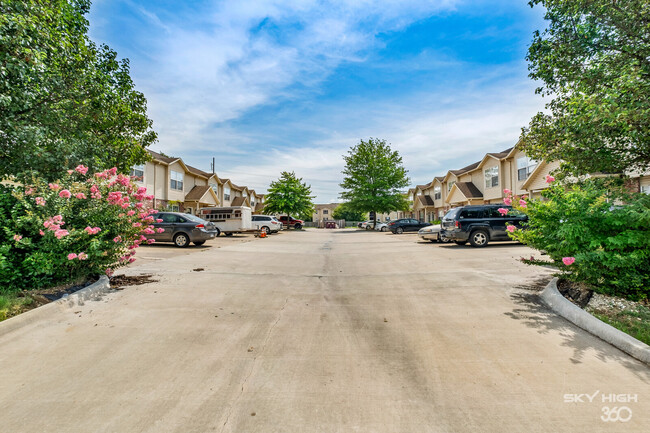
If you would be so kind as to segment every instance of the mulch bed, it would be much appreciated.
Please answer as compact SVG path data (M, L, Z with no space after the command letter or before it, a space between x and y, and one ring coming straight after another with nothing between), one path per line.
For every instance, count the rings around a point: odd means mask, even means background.
M116 275L110 278L110 283L112 288L116 290L121 290L128 286L141 285L159 281L153 279L153 274L141 274L143 275L132 276L120 275Z

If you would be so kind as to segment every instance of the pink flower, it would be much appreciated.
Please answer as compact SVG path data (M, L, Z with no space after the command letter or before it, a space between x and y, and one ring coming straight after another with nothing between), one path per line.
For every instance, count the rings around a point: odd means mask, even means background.
M136 211L135 210L131 210L127 212L128 217L129 216L131 216L135 215Z
M14 241L18 242L19 241L24 237L21 235L14 235L13 237Z
M128 262L131 263L133 263L136 259L134 257L130 257L132 258L129 258Z
M75 169L77 172L83 175L84 175L87 173L88 169L89 168L83 165L78 165Z
M84 229L89 235L93 235L99 233L101 230L101 228L97 227L92 228L88 226Z
M141 234L138 240L141 241L145 241L147 240L146 236L142 235ZM151 228L150 226L149 228Z
M519 200L519 203L520 207L525 208L527 208L527 203L526 201L522 199L523 200Z
M122 240L121 236L118 236L116 237L112 240L116 243L122 242L120 241Z
M72 260L77 258L78 257L77 254L73 253L69 253L67 257L68 260Z
M512 199L510 198L504 198L504 204L508 206L512 205Z
M86 260L88 259L88 255L84 252L81 252L80 254L79 252L78 259L84 261L82 260Z
M151 244L155 243L155 239L149 239L145 242L147 242L147 244Z
M513 194L512 193L512 191L508 189L504 189L503 192L507 195Z
M65 198L68 199L71 197L71 192L69 190L65 189L59 193L59 197Z
M71 174L75 171L73 170L67 170L68 175L69 174Z
M49 183L48 185L51 190L55 190L55 191L61 188L60 187L58 184L53 183Z
M164 228L157 228L156 231L158 233L162 233L164 232Z
M92 185L90 189L91 193L95 193L99 192L99 190L97 186L96 185Z
M112 276L114 272L111 268L107 268L105 271L106 275L109 277L111 277Z
M32 195L34 191L34 189L30 187L31 188L26 189L25 191L25 195Z
M68 231L63 229L58 229L60 230L56 230L55 235L58 238L56 239L61 239L61 238L66 236L70 234L69 233Z
M575 262L575 258L573 257L565 257L561 259L563 260L561 261L565 264L563 265L569 266Z
M142 194L146 193L146 187L139 187L137 190L137 194Z
M117 173L117 169L118 168L114 167L109 170L107 170L107 173L111 175L112 176L113 176Z
M132 223L132 226L135 227L140 227L143 225L139 222L135 222L137 223Z
M502 208L498 208L498 212L503 216L507 215L509 211L507 210L509 209Z
M136 203L135 206L136 208L141 209L143 208L144 204L142 203Z
M75 196L77 199L86 199L86 197L84 193L79 193L75 194Z
M507 229L508 232L513 233L516 229L516 227L512 225L508 225L506 229Z
M164 221L161 219L156 219L157 224L158 223L162 223Z
M115 191L113 192L109 192L107 199L111 204L121 204L122 194L120 191Z
M36 197L35 200L36 204L41 206L45 206L46 202L42 197Z
M44 234L46 233L42 230L39 230L39 234L42 236L46 235Z
M555 178L553 176L549 175L547 175L546 178L546 183L551 183L555 181Z
M144 230L144 233L147 234L153 234L156 232L153 229L149 228L148 228Z

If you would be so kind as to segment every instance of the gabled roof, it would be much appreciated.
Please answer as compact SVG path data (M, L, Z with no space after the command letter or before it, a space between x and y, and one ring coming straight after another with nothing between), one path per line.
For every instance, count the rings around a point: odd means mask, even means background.
M433 206L435 205L432 197L428 195L419 195L418 198L420 202L423 206Z
M172 157L168 157L164 156L161 154L148 149L147 148L148 153L152 156L153 159L159 162L162 162L166 164L170 164L178 160L180 160L180 158Z
M257 212L259 212L263 210L264 208L264 204L262 203L257 203L254 211Z
M219 203L218 197L214 191L210 186L201 186L195 185L185 197L185 201L190 201L205 202L204 198L206 194L211 195L217 204Z
M523 189L528 189L533 180L537 178L541 172L543 172L548 164L545 160L541 160L533 170L528 177L524 182L521 187Z
M250 208L250 203L247 197L236 197L232 200L231 205L232 206L249 206Z
M451 199L457 191L464 197L469 201L473 199L482 199L483 195L481 191L471 182L456 182L452 187L447 196L446 201L448 203L452 203Z
M483 167L486 161L490 159L495 159L498 161L500 161L507 158L510 154L514 147L511 147L501 152L497 152L487 153L484 157L480 162L478 166L479 167Z

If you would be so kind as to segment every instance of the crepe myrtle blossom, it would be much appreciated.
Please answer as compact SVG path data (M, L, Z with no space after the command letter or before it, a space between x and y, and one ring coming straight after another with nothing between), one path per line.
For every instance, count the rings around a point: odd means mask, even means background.
M32 195L34 191L34 189L30 187L25 190L25 195Z
M156 231L158 233L162 233L164 232L164 228L157 228Z
M49 183L48 185L50 189L55 191L61 188L60 187L58 184L54 183Z
M554 177L550 175L546 175L546 183L551 183L555 181L555 178Z
M18 242L19 241L24 237L21 235L17 235L17 234L13 236L14 241Z
M69 199L71 196L72 195L70 191L66 189L63 190L59 192L59 197Z
M84 252L82 252L78 254L78 259L84 261L82 260L86 260L88 259L88 255Z
M89 168L83 165L78 165L75 169L77 172L83 175L84 175L87 173L88 169Z
M55 237L56 235L57 239L60 239L68 235L69 235L69 233L68 231L63 229L60 229L55 231Z
M520 198L519 203L520 207L525 208L527 208L527 202L525 200L521 199Z
M112 276L114 272L111 268L107 268L105 271L105 274L109 277L111 277Z
M569 266L575 262L575 258L573 257L563 257L562 260L563 264L567 266Z
M89 235L93 235L99 233L101 230L101 228L97 227L90 228L92 227L88 226L84 229Z
M76 253L69 253L67 256L68 261L76 259L78 257Z
M71 169L70 169L66 171L68 172L67 173L70 175L75 171Z
M116 236L118 237L113 238L113 242L118 243L122 241L122 240L121 236Z
M503 190L504 194L509 195L513 194L512 193L512 191L508 189L505 189Z
M35 200L36 204L40 206L45 206L46 202L42 197L36 197Z
M498 208L498 212L503 216L504 216L508 214L508 209L502 208Z
M510 206L512 205L512 199L508 197L506 197L505 199L504 197L504 201L503 199L505 205Z
M516 227L512 225L508 225L506 229L507 229L508 232L513 233L516 229Z

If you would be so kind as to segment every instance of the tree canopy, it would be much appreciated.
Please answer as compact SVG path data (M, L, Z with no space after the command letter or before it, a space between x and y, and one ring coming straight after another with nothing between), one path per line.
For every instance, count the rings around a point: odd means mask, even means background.
M542 82L536 93L553 98L546 106L548 112L537 114L522 132L522 147L531 157L550 160L562 160L564 170L573 175L599 172L616 173L650 168L650 3L646 0L629 0L622 2L607 0L531 0L530 6L540 5L546 8L547 30L535 32L527 57L531 77Z
M357 210L351 209L350 205L346 202L341 204L335 208L332 214L333 218L338 220L355 221L361 221L365 219L363 212Z
M342 199L347 200L350 208L361 212L385 213L397 210L404 210L408 208L408 203L401 190L409 185L407 171L402 164L402 159L398 152L392 150L385 140L371 138L366 141L362 140L348 151L348 155L343 155L346 165L342 172L345 176L343 182L339 185L345 190L341 194Z
M313 215L314 206L312 200L311 187L302 182L302 178L297 178L294 172L288 172L284 171L278 180L271 182L266 195L265 193L265 200L264 213L274 213L291 216L305 217Z
M0 128L0 177L11 176L23 177L37 174L47 179L57 179L61 171L83 164L95 171L115 166L121 171L127 171L131 166L147 159L146 147L156 140L151 121L146 114L146 100L143 94L134 89L134 84L129 74L129 61L117 59L117 53L105 45L97 46L88 37L89 23L85 17L90 7L90 0L3 0L0 4Z

